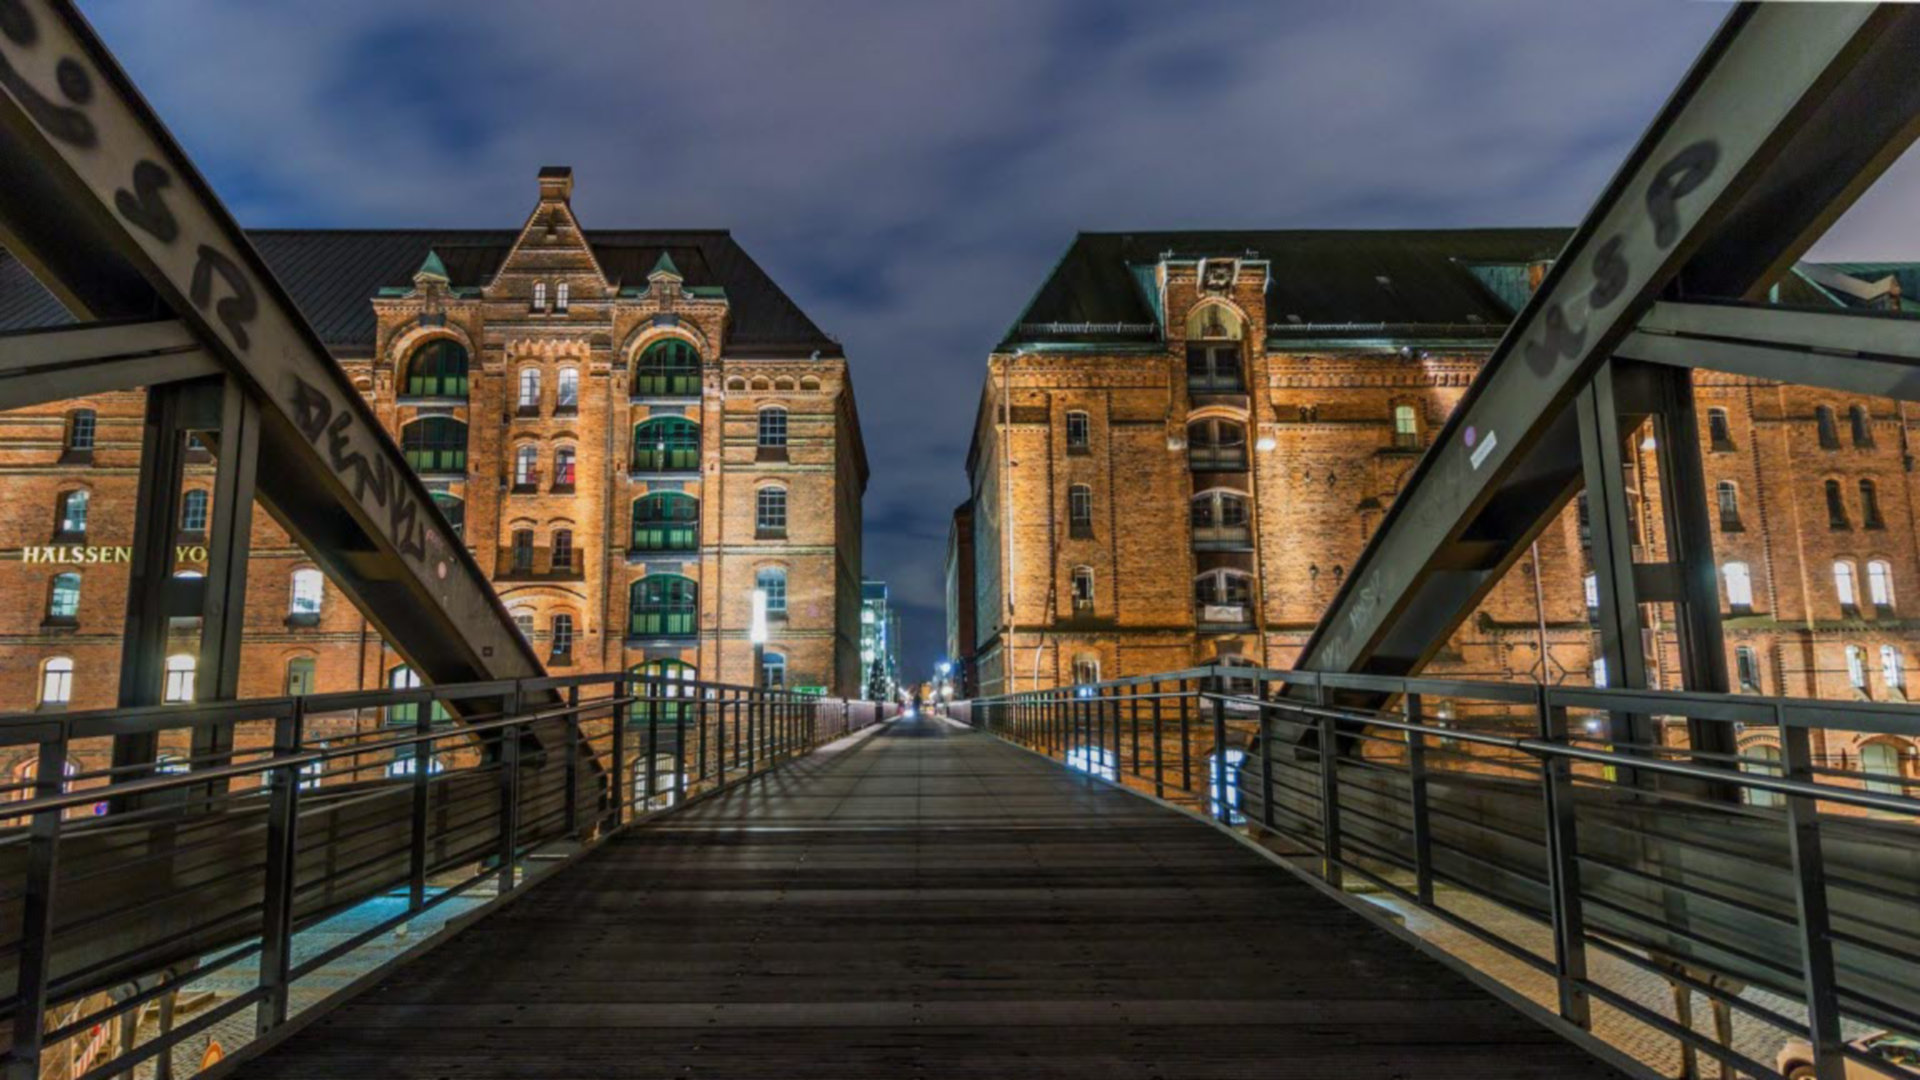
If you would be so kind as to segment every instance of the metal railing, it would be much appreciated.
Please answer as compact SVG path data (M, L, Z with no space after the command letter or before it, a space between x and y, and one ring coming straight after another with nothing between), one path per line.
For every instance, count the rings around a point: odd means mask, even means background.
M0 1016L9 1020L8 1080L35 1078L49 1061L74 1080L126 1076L150 1060L156 1076L171 1076L174 1048L254 1012L253 1036L266 1035L322 993L301 985L406 923L507 897L635 821L732 788L879 718L865 705L702 682L628 675L586 675L168 707L0 717L0 748L27 746L37 753L28 778L1 791L0 875ZM102 759L115 739L147 737L182 745L210 730L225 735L220 754L162 758L159 766L74 768L75 758ZM250 972L253 984L179 1024L141 1038L141 1018L158 1002L164 1016L181 990ZM301 934L374 903L397 907L334 942L339 927L295 952ZM74 1046L114 1029L123 1033L112 1053L80 1055Z
M1636 1024L1672 1038L1688 1075L1708 1056L1730 1077L1910 1076L1858 1036L1878 1028L1920 1032L1920 780L1831 766L1864 741L1920 738L1920 708L1902 705L1355 676L1218 666L968 702L955 711L972 725L1089 774L1162 799L1253 837L1329 883L1455 932L1496 969L1517 961L1530 990L1566 1023L1593 1031L1596 1002L1609 1012L1603 1037ZM1744 756L1704 754L1686 746L1687 725L1734 725ZM1634 718L1653 718L1662 743L1636 746L1614 738ZM1714 1010L1715 1036L1696 1031L1690 1011L1696 993ZM1647 982L1671 991L1671 1004L1647 995Z

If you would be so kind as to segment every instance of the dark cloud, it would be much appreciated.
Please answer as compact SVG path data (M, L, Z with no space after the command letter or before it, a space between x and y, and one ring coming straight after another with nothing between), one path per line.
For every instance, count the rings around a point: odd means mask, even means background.
M1082 0L966 0L962 3L724 0L718 3L215 0L99 0L87 12L242 220L255 225L502 225L525 213L539 164L573 164L579 211L589 226L728 226L822 325L848 344L875 475L868 496L867 566L906 608L909 664L922 671L942 649L942 562L947 512L965 496L962 467L985 355L1077 229L1573 223L1727 11L1719 4L1650 0L1340 0L1165 4ZM1834 235L1835 254L1882 256L1903 192L1920 191L1920 167L1908 161Z

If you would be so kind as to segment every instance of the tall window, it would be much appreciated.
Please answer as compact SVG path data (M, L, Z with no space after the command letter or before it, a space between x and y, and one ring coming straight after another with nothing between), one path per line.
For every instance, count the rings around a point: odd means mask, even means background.
M697 688L689 685L697 679L696 668L676 659L663 658L635 666L632 673L650 681L634 688L630 691L642 699L633 703L631 716L642 724L655 720L672 723L691 713L690 701L697 696ZM656 792L671 785L671 766L655 773ZM641 783L644 792L644 771Z
M82 490L63 493L59 498L57 518L57 530L62 536L77 537L83 536L87 531L90 500L89 492Z
M290 611L293 616L317 619L321 613L324 593L324 577L318 569L304 568L294 571L292 578L291 601Z
M1849 408L1849 422L1852 445L1856 448L1871 448L1874 444L1870 415L1864 406L1855 404Z
M1876 559L1868 562L1867 567L1868 597L1872 605L1883 612L1890 610L1894 604L1894 595L1891 565L1887 560Z
M574 642L574 618L568 614L556 614L552 620L552 658L557 659L570 658Z
M1843 609L1851 610L1857 607L1858 601L1854 566L1850 561L1838 560L1831 565L1837 599Z
M1764 778L1778 778L1784 774L1780 766L1781 756L1779 748L1769 745L1758 744L1741 750L1740 757L1754 763L1742 766L1742 771ZM1778 792L1746 787L1743 791L1743 797L1749 805L1765 808L1776 808L1784 804L1784 795Z
M1206 572L1196 577L1194 595L1200 621L1204 623L1241 623L1247 620L1246 605L1251 601L1251 577L1243 572L1223 569Z
M1858 484L1861 506L1862 528L1877 530L1885 527L1877 495L1877 486L1872 479L1861 479Z
M1891 644L1882 644L1879 649L1883 682L1889 691L1904 691L1904 659L1898 648Z
M1071 485L1069 492L1069 532L1072 537L1089 538L1093 535L1093 496L1091 487L1083 484Z
M570 295L570 283L562 281L556 285L555 296L555 310L561 312L567 311L569 307Z
M786 569L775 567L762 568L756 573L755 584L756 589L763 591L766 598L766 609L769 615L785 615L788 609L788 597L787 592L788 578Z
M556 449L553 488L557 490L571 489L575 486L576 474L576 450L570 446L562 446Z
M1836 450L1840 446L1834 410L1828 406L1823 405L1816 408L1815 413L1818 443L1822 449Z
M547 303L547 286L545 282L536 282L533 286L533 292L531 304L532 309L539 311L545 310Z
M1071 594L1073 608L1077 611L1090 611L1094 604L1094 589L1095 581L1094 572L1091 567L1081 566L1073 569L1071 576Z
M1830 530L1847 530L1850 526L1839 481L1831 479L1824 481L1824 486Z
M1416 449L1419 444L1418 418L1415 407L1409 404L1403 404L1393 407L1393 443L1397 449Z
M1593 660L1591 670L1591 677L1592 685L1597 688L1606 688L1609 684L1609 675L1607 663L1605 657L1600 657Z
M541 380L539 368L527 367L519 371L517 407L522 414L537 412L540 404Z
M1903 795L1907 793L1903 778L1899 752L1894 745L1884 742L1874 742L1860 747L1861 770L1866 778L1864 786L1867 791L1878 794Z
M783 690L787 684L787 660L783 653L765 651L762 658L762 688L769 690Z
M204 532L208 527L209 494L204 490L189 490L183 496L180 528L182 532L193 533Z
M70 703L73 687L74 663L69 657L54 657L47 660L42 668L39 701L40 706L63 706Z
M1722 571L1729 606L1736 615L1750 613L1753 605L1753 593L1749 565L1743 562L1729 562L1723 566Z
M577 412L579 397L579 374L577 369L572 367L564 367L559 370L557 378L556 397L556 412Z
M575 570L575 554L572 530L563 528L554 530L550 553L551 570L555 573L567 573Z
M1189 507L1194 546L1198 549L1231 549L1247 547L1251 542L1247 499L1239 493L1223 490L1212 490L1195 495Z
M696 396L700 395L699 355L690 344L682 340L669 338L656 341L645 349L637 361L632 386L632 395L640 397L675 397Z
M1844 648L1849 685L1856 690L1865 691L1867 684L1865 651L1857 645L1849 645Z
M642 497L633 503L633 528L631 548L636 551L690 551L698 548L699 504L697 499L680 492L655 492Z
M47 614L48 620L72 621L77 619L80 601L81 575L75 572L63 572L53 578L49 597Z
M639 637L677 637L692 636L696 631L698 592L696 583L682 576L667 574L651 574L634 583L630 590L630 634Z
M1066 448L1070 451L1084 451L1090 447L1090 413L1076 410L1066 413Z
M667 415L651 418L635 426L633 441L633 470L637 472L685 472L699 470L700 430L698 424L682 416Z
M1190 343L1187 350L1187 370L1189 391L1193 393L1241 393L1244 389L1241 367L1241 348L1237 341Z
M758 414L757 442L760 448L785 448L788 444L788 414L785 408L774 406L761 409Z
M518 489L531 489L537 485L538 463L538 448L532 444L523 444L516 449L514 459L514 486Z
M1590 618L1598 614L1600 602L1597 574L1590 573L1584 576L1583 583L1585 602Z
M412 353L407 362L404 393L408 396L429 397L467 397L469 389L469 353L459 342L441 337L423 344Z
M1218 418L1210 418L1192 422L1187 426L1189 466L1196 471L1241 471L1247 467L1245 428L1236 421Z
M524 640L531 642L534 632L534 614L527 611L518 611L513 614L513 620L518 631Z
M511 533L511 563L514 571L523 573L532 571L534 554L533 533L530 529L517 529Z
M1710 448L1716 451L1730 451L1734 448L1731 436L1728 411L1721 408L1710 408L1708 412L1708 429Z
M1083 654L1074 658L1072 665L1072 680L1075 685L1090 686L1100 682L1100 659L1096 656Z
M1756 651L1750 646L1740 646L1735 649L1736 671L1739 692L1761 693L1759 664Z
M93 454L94 433L98 430L99 418L92 409L76 409L67 415L67 441L65 451L70 454Z
M1742 527L1740 519L1738 492L1737 486L1733 482L1723 480L1716 483L1716 498L1719 514L1720 526L1723 532L1741 531Z
M756 533L763 537L785 537L787 528L787 490L776 486L767 486L759 489L756 498Z
M303 696L312 693L314 689L316 668L315 659L308 657L297 657L289 660L286 667L286 695L291 696Z
M196 659L191 655L177 654L167 658L165 662L165 680L163 698L164 703L173 704L190 702L194 699L195 689Z
M402 448L409 465L420 473L455 472L464 474L467 464L467 424L449 417L431 416L414 421L402 429Z

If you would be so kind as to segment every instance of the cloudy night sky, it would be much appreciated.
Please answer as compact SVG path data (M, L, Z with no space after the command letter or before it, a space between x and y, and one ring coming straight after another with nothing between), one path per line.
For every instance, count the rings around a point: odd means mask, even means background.
M1491 0L1435 6L1419 0L1267 0L1236 4L1054 0L478 3L431 0L94 0L83 9L246 226L345 227L420 226L517 227L532 205L539 165L573 165L576 209L586 227L727 227L850 356L874 476L866 497L866 573L888 580L905 610L907 675L919 678L943 650L942 567L949 512L965 497L964 458L987 354L1078 230L1574 224L1727 11L1723 4L1674 0ZM1910 193L1920 194L1920 166L1912 153L1818 249L1830 257L1920 258Z

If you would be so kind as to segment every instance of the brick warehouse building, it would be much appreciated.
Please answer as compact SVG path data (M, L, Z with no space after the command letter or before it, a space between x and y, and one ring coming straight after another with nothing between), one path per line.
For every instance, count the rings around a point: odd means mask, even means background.
M955 514L948 571L955 656L986 695L1178 669L1212 661L1289 666L1416 462L1561 246L1563 229L1081 234L991 356L967 464L971 497ZM1920 430L1904 405L1703 372L1696 380L1707 480L1719 503L1715 521L1731 672L1739 689L1769 694L1902 699L1920 644L1920 504L1910 444ZM1506 681L1601 682L1580 500L1538 540L1539 589L1524 557L1428 668L1429 673ZM1775 288L1776 301L1898 310L1920 284L1920 266L1807 264ZM1874 770L1914 774L1914 747L1870 739L1829 753L1867 755ZM1631 465L1641 524L1657 520L1650 448ZM1654 678L1679 670L1677 641L1669 628L1648 644Z
M397 441L552 673L635 670L740 683L751 682L750 592L764 586L771 596L770 682L857 696L862 507L867 468L845 355L724 231L587 231L573 217L570 169L541 170L538 203L519 230L261 231L252 239ZM115 704L145 395L127 391L0 415L0 587L15 599L0 614L0 712ZM254 524L241 697L410 684L413 674L269 518ZM0 329L62 323L67 316L19 264L0 254ZM213 467L202 454L179 511L178 573L199 573ZM166 696L191 697L195 626L182 623Z

